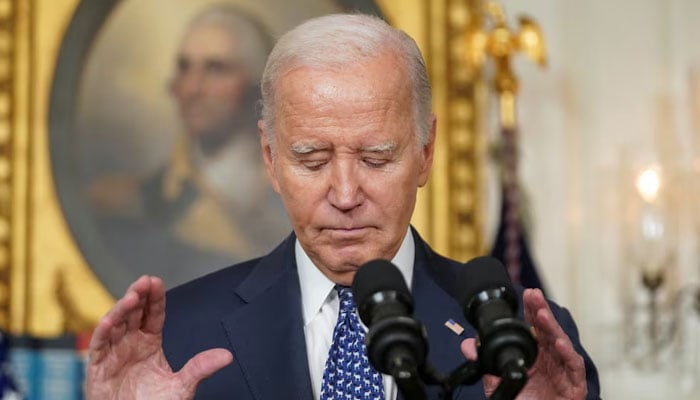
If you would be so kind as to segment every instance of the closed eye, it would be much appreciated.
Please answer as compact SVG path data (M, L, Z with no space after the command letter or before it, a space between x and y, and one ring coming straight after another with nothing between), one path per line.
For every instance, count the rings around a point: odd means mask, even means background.
M368 167L377 169L385 166L396 158L397 144L392 142L388 142L386 143L381 143L376 145L368 146L362 149L362 162Z
M380 168L384 166L388 163L388 159L372 158L364 158L363 161L368 167L375 168Z
M305 160L301 161L301 163L305 168L311 171L316 171L320 170L323 166L327 164L327 160Z

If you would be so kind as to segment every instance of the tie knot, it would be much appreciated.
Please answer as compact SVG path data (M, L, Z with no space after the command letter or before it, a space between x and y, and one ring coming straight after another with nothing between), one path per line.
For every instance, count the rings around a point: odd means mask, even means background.
M340 307L340 312L350 312L354 310L355 304L351 288L346 286L336 285L335 288L337 292L339 297Z

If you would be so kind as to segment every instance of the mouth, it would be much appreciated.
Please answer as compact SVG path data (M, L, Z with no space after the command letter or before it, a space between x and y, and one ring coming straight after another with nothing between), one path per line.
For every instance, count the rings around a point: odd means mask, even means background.
M352 226L348 227L340 226L329 226L324 228L325 230L336 231L357 231L365 229L369 229L368 228L367 226Z
M346 239L355 238L359 237L365 234L369 228L365 226L358 227L328 227L324 229L326 231L332 234L333 236Z

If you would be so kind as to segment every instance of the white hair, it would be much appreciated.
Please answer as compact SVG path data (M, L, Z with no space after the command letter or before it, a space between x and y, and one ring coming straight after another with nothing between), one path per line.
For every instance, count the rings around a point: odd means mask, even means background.
M242 63L248 75L255 85L260 82L267 57L272 46L272 37L258 18L238 7L228 4L216 4L205 9L195 16L189 23L187 33L199 27L218 26L223 28L240 41L241 53L236 55Z
M306 66L314 68L344 65L375 57L390 51L395 53L402 60L412 84L412 111L417 139L422 146L428 143L431 124L431 90L424 61L415 41L403 31L394 28L378 17L360 14L332 14L309 20L283 35L278 41L268 57L261 83L262 99L262 115L265 125L268 143L274 146L274 125L275 93L277 82L282 75L292 69L302 66Z

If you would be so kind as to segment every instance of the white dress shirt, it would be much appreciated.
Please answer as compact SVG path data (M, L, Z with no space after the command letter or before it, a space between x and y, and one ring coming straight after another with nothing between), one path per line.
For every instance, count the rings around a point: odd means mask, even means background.
M324 370L339 312L339 303L337 293L334 289L335 283L330 280L314 265L297 240L295 246L295 254L301 289L305 337L310 375L314 397L319 400L320 396ZM405 279L409 288L411 287L415 254L415 246L410 227L392 263L398 267ZM396 400L398 389L391 375L383 375L384 392L386 400Z

